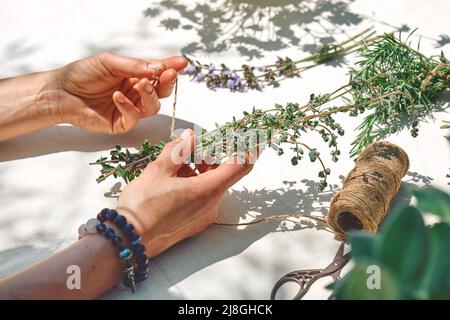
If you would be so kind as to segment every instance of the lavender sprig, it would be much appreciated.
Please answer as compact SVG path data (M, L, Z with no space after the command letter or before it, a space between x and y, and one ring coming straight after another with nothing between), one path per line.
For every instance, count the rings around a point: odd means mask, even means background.
M193 58L184 56L189 60L190 64L183 73L190 76L193 81L206 84L209 89L214 90L222 88L227 89L233 92L244 92L250 90L256 90L261 91L267 86L278 87L281 81L288 78L299 77L302 72L315 66L346 55L369 43L376 41L380 37L373 37L372 28L369 28L339 44L323 44L316 53L299 60L294 60L288 57L283 58L279 57L275 63L257 67L244 64L238 69L233 69L224 64L217 67L213 64L209 64L203 63Z

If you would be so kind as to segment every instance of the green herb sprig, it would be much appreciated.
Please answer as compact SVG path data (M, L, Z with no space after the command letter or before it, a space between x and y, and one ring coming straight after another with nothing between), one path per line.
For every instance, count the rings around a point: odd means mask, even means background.
M405 43L392 35L386 35L383 41L371 44L361 51L361 60L357 62L355 67L350 70L352 86L352 99L355 104L362 105L376 96L381 97L377 102L369 105L366 116L358 128L360 132L353 144L351 155L356 156L369 144L374 141L383 139L389 135L398 132L406 126L410 129L412 136L417 136L419 122L430 115L433 111L437 111L441 105L436 99L438 95L449 87L450 79L449 75L450 65L442 52L438 59L428 58L418 51L412 48L410 43ZM358 110L352 110L351 115L357 115Z
M338 148L337 138L344 134L344 129L332 116L343 111L351 116L367 114L358 128L359 133L352 144L351 156L356 156L370 143L400 131L405 127L409 128L413 137L417 136L419 123L432 115L432 111L441 110L442 102L438 100L438 95L450 87L450 71L449 62L442 52L439 58L427 57L391 34L386 34L379 41L364 46L361 50L360 59L350 71L350 82L330 93L316 95L311 93L309 101L305 104L291 103L280 105L268 110L253 108L251 112L245 112L241 119L233 119L211 131L203 131L197 138L199 142L194 153L201 159L207 155L218 161L231 155L236 150L271 147L281 156L286 146L294 152L290 162L296 166L305 157L320 164L318 191L322 191L327 185L327 178L330 174L330 169L325 165L317 146L310 146L304 143L305 135L313 133L321 135L323 142L328 146L332 161L338 161L341 152ZM127 182L139 175L142 169L159 155L165 143L153 145L146 140L136 154L118 147L110 153L110 158L102 157L93 164L101 165L101 174L97 181L102 181L109 176L120 176ZM241 133L233 137L231 144L225 142L223 138L229 131ZM269 139L262 143L250 138L256 134L258 138L263 132Z

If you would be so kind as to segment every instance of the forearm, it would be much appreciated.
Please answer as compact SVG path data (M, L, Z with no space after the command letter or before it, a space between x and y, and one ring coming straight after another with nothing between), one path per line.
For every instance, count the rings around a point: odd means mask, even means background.
M0 299L93 299L103 293L121 280L123 267L121 262L118 258L118 249L112 245L111 241L100 235L92 235L78 241L74 244L44 261L37 264L4 280L0 281ZM67 272L69 266L78 266L80 269L80 277L81 289L69 289L67 282L71 274Z
M55 75L56 71L48 71L0 80L0 141L8 139L54 125L60 122L61 115L59 109L60 93Z

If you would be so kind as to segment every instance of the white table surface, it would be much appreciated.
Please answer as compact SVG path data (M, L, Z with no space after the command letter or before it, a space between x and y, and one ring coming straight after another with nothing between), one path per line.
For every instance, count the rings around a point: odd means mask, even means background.
M113 206L116 201L111 191L121 187L118 181L111 180L96 184L97 168L87 164L105 153L116 143L136 147L146 136L154 141L167 138L172 102L171 98L164 100L161 115L142 121L129 133L119 136L92 134L67 125L63 125L0 143L0 276L5 276L32 264L76 239L77 227L95 214L99 208ZM150 280L134 295L113 289L103 298L175 299L267 299L274 282L284 274L295 269L324 267L330 262L339 244L330 233L305 220L283 226L276 222L238 229L212 226L202 233L175 246L152 261ZM157 17L144 17L142 12L158 1L68 1L1 0L0 5L0 78L58 67L75 59L104 50L114 50L124 54L145 57L156 57L178 54L184 46L200 40L195 30L166 31L159 23L163 17L180 17L176 11L163 12ZM314 190L318 168L306 160L297 167L290 166L289 154L280 158L270 151L264 153L252 172L229 191L223 203L219 220L225 222L248 221L252 218L299 211L325 215L332 196L354 163L345 153L354 137L355 118L338 117L348 133L339 140L343 155L337 164L327 161L332 170L331 189L318 195ZM304 35L306 30L320 38L330 37L320 25L325 26L338 41L371 25L378 31L391 31L402 26L419 27L416 35L422 35L421 49L428 54L438 54L442 48L450 57L450 46L442 35L450 35L449 1L392 0L372 1L339 1L342 12L331 14L328 10L335 8L317 0L308 2L323 9L301 17L303 22L292 28L301 37L300 42L281 50L261 51L262 56L250 62L255 65L273 61L278 56L303 57L314 39ZM232 93L225 91L212 91L181 76L180 80L177 127L188 127L193 123L211 129L215 122L222 123L254 106L269 108L274 104L292 101L305 102L311 92L324 93L345 84L347 65L338 66L321 66L304 73L302 78L286 80L278 89L267 88L264 92ZM439 126L443 119L449 120L449 114L435 113L436 120L421 125L419 138L413 139L407 131L388 139L406 150L411 160L410 170L405 178L398 201L410 201L405 191L407 186L430 184L448 190L445 176L449 168L450 151ZM222 62L237 66L248 60L238 52L237 43L225 51L208 53L201 49L195 56L205 61ZM315 286L305 298L326 299L330 292L324 288L331 279L323 279ZM267 21L261 24L268 33L257 34L255 38L262 40L274 37L273 24ZM224 34L224 43L235 35ZM221 0L226 8L232 2ZM351 64L355 57L350 57L345 61ZM195 1L177 1L189 5ZM273 12L280 10L280 6L272 8ZM290 42L286 35L281 41ZM312 136L311 143L319 140Z

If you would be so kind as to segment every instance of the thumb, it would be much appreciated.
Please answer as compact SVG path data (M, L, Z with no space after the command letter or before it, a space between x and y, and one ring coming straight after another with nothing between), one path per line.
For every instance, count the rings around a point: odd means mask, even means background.
M240 157L236 156L232 157L222 164L216 168L212 170L207 171L194 178L197 179L202 187L207 189L221 191L219 192L224 192L242 178L250 172L253 167L253 164L255 160L250 152L245 152L245 159L241 159Z
M127 77L142 78L146 78L153 79L158 77L166 68L165 64L163 62L159 61L148 62L142 59L130 57L122 56L115 53L109 52L104 52L99 55L100 62L112 73L117 76Z
M184 130L179 138L166 144L166 145L157 159L153 162L156 167L161 171L172 176L176 176L178 171L186 161L191 155L194 149L194 134L192 130L188 129ZM150 168L153 166L147 166Z

